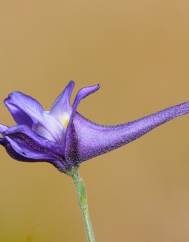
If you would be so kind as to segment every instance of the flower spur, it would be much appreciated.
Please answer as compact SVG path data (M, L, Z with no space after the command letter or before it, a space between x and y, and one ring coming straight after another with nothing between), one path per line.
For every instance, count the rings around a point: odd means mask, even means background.
M79 201L85 224L88 241L93 242L95 241L91 223L89 216L85 188L82 179L80 178L78 168L80 163L124 145L138 138L164 123L189 112L189 101L165 109L146 116L137 120L123 124L111 126L101 125L95 123L87 119L77 112L77 107L81 100L99 89L99 85L96 85L83 88L78 92L72 105L69 103L74 86L74 82L70 81L64 90L56 100L49 111L45 111L39 102L31 97L20 92L13 92L3 101L16 122L15 126L10 127L0 124L0 134L1 132L0 144L4 146L10 156L17 160L33 162L42 161L49 162L63 172L73 177L77 189Z

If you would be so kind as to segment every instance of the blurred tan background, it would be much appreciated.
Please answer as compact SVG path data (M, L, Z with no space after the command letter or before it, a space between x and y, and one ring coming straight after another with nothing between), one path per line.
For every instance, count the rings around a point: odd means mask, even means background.
M44 1L9 0L0 2L0 99L3 100L12 90L21 90L37 98L47 108L71 78L76 81L76 89L99 82L102 86L99 92L89 97L79 105L79 111L87 117L97 122L107 124L121 123L133 120L147 114L189 99L189 2L185 0L171 0L153 1L147 0L107 1L65 0ZM89 161L82 165L81 172L87 184L91 213L98 242L189 242L189 236L189 117L185 116L166 124L140 139L120 149ZM1 148L0 191L0 242L85 242L83 227L73 185L70 179L48 164L40 164L20 163L13 160ZM12 120L1 101L0 110L0 118L3 123L13 124Z

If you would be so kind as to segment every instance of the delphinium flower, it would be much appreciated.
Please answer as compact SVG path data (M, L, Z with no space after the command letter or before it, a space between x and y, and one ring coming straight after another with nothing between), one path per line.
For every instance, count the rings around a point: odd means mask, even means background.
M1 135L0 142L10 156L19 161L34 162L42 161L51 163L62 172L72 177L77 190L78 199L83 217L87 238L88 242L94 242L95 239L89 213L85 186L79 172L79 167L82 162L107 152L124 145L138 138L162 124L179 116L189 113L189 102L185 102L181 104L173 106L146 116L137 120L123 124L111 126L101 125L95 123L87 119L77 112L77 107L81 100L99 89L99 85L90 86L82 89L78 92L72 105L71 106L70 99L74 86L74 82L70 81L64 90L56 100L49 111L45 111L39 102L33 98L21 92L14 92L9 95L4 102L9 111L12 115L17 125L10 127L0 124L0 131Z

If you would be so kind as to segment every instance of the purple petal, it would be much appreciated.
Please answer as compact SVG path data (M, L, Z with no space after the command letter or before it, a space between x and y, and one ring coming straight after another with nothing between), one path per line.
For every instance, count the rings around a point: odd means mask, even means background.
M8 128L8 127L2 124L0 124L0 133L1 133L5 132Z
M50 110L50 114L55 115L53 116L59 117L65 113L66 112L70 112L71 107L70 104L70 99L74 86L75 85L73 81L70 81L64 90L57 98L55 102L51 108Z
M39 134L44 137L55 142L59 142L60 143L62 139L64 131L64 129L60 122L54 117L47 112L45 112L47 111L43 112L41 120L37 123L32 126L32 129Z
M186 102L179 105L173 106L163 110L159 112L154 113L145 117L129 123L115 126L104 126L98 125L86 119L79 114L78 113L74 116L73 123L75 135L73 136L68 136L69 140L69 143L75 143L75 156L80 162L102 154L112 150L128 143L140 137L155 128L162 124L179 116L189 113L189 102ZM68 155L70 154L68 151Z
M95 85L87 87L80 89L76 96L76 97L73 104L73 115L75 111L76 111L77 107L81 100L88 96L89 95L97 91L100 87L100 85L98 84L96 85Z

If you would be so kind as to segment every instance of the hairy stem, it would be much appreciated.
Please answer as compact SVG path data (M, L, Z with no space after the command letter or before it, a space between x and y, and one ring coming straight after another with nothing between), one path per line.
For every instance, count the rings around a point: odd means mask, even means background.
M75 167L70 171L66 173L71 176L73 179L77 193L78 200L80 208L84 223L85 230L88 242L95 242L95 238L91 221L89 213L89 211L87 199L87 195L85 185L83 180L80 176L79 169L79 167Z

